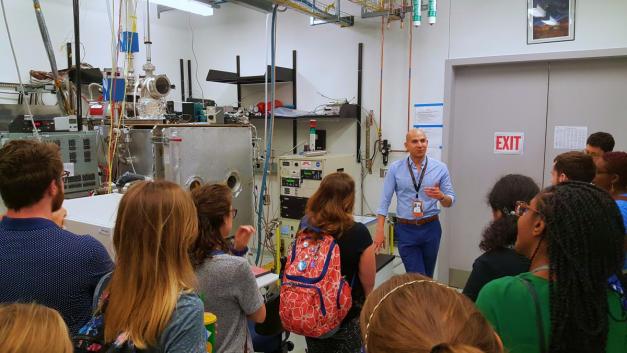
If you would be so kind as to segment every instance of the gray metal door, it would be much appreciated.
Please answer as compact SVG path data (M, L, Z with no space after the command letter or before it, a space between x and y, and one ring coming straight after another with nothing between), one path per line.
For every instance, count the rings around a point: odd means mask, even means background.
M550 183L550 174L555 156L566 151L562 149L556 150L554 146L554 132L555 126L587 126L588 134L598 131L603 131L611 133L616 141L615 151L627 151L627 58L614 58L612 59L591 59L583 61L567 61L550 63L549 72L549 97L547 131L547 148L545 168L545 187Z
M450 244L447 248L449 267L449 282L453 285L463 286L472 267L473 260L481 253L478 247L482 231L491 219L491 212L486 202L486 195L497 179L508 173L519 173L529 176L541 183L544 160L547 99L547 63L521 63L459 67L455 68L455 82L450 106L452 119L449 132L448 163L457 196L455 206L445 212L446 222L444 244ZM524 150L522 155L494 154L494 132L524 132Z

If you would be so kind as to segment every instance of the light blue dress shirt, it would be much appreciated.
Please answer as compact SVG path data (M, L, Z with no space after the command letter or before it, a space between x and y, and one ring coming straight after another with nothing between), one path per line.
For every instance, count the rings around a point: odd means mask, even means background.
M378 215L387 216L388 211L394 192L397 196L397 208L396 215L401 218L408 219L415 219L412 209L416 194L414 185L407 164L408 159L413 170L414 176L418 185L420 177L420 172L409 156L392 163L385 178L382 196L380 206L377 211ZM439 214L440 211L437 205L438 200L428 197L424 192L424 187L432 187L438 184L442 193L452 198L454 203L455 195L447 166L442 162L431 158L425 157L420 167L423 168L428 158L427 168L425 172L422 184L419 191L419 198L423 203L423 210L424 214L422 218L426 218Z

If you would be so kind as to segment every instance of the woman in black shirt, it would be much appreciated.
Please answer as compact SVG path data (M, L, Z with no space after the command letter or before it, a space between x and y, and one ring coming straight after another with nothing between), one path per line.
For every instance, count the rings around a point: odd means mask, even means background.
M507 276L514 276L529 270L529 262L527 258L515 252L512 248L516 240L517 228L517 218L514 212L517 201L529 202L539 191L537 184L529 177L517 174L510 174L501 178L494 186L488 196L488 203L492 209L493 219L483 232L482 240L478 246L485 252L473 262L473 269L463 292L467 296L474 301L485 284L495 279Z
M323 179L319 188L308 201L306 209L306 216L301 225L317 227L325 233L331 235L335 238L340 250L341 274L352 287L352 306L337 332L330 337L322 339L306 337L308 353L357 353L361 351L361 341L359 325L359 316L366 296L373 290L376 272L375 253L372 239L368 230L364 225L353 220L353 212L355 197L355 184L352 178L346 173L332 173Z

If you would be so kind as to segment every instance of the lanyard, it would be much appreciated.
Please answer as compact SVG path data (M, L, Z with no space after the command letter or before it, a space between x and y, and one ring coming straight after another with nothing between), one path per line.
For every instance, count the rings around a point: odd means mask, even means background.
M428 165L428 159L426 155L425 157L425 165L421 172L418 184L416 182L414 174L410 164L410 157L408 157L407 161L407 165L409 170L410 176L411 174L413 184L416 192L416 199L420 198L419 197L419 190L421 186L424 176L426 170Z

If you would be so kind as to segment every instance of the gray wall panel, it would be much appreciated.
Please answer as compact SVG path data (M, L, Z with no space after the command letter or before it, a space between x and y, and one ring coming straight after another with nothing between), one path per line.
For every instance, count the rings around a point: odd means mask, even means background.
M547 136L547 149L545 175L545 186L550 184L550 175L554 157L567 150L554 150L554 126L588 126L588 134L598 131L603 131L611 133L616 141L615 151L627 151L627 58L614 58L593 60L560 62L550 62L550 73Z
M475 66L456 68L449 136L449 167L457 195L456 204L446 214L449 242L449 267L453 269L470 270L474 259L481 254L478 246L483 229L491 219L491 212L486 203L486 196L495 181L507 173L518 173L528 175L538 182L542 180L544 149L548 65L544 63L526 63L514 65ZM498 155L493 153L494 132L525 132L524 155Z

